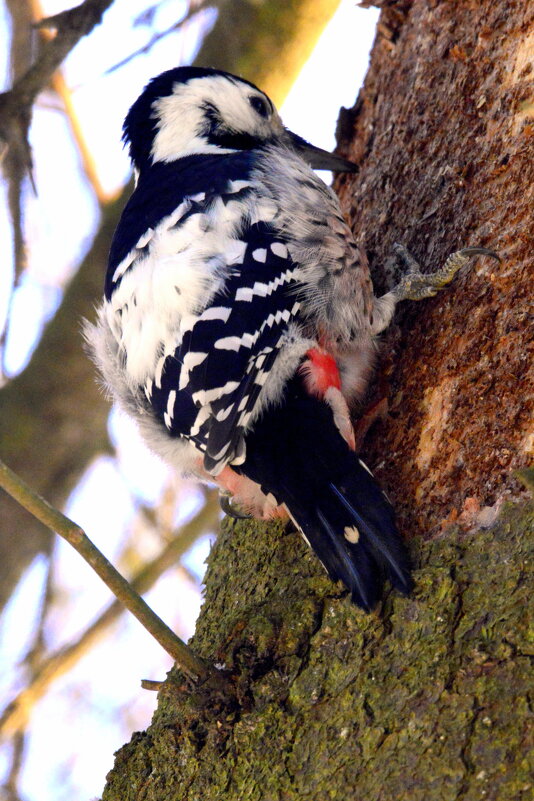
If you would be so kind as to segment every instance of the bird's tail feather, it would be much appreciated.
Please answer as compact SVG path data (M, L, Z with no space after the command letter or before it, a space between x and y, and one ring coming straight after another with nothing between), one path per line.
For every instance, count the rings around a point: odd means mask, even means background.
M380 598L384 580L388 579L395 588L405 594L412 588L408 555L397 529L392 508L376 482L355 455L351 472L341 481L329 482L312 507L296 509L290 501L287 505L291 515L333 580L341 580L350 591L353 601L366 610L372 609Z
M350 591L354 602L368 611L378 602L385 578L402 593L408 593L412 586L408 555L396 526L392 506L365 465L349 447L337 429L329 405L305 392L297 376L289 383L282 405L267 410L246 436L246 460L234 469L260 485L265 494L271 493L279 504L285 504L291 516L333 579L342 581Z

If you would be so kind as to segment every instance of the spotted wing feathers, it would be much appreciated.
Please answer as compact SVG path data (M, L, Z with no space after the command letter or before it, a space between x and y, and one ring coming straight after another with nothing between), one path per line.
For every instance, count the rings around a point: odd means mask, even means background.
M223 287L201 313L187 320L181 334L181 340L172 353L166 355L148 394L151 405L171 434L189 438L204 455L205 468L215 476L227 462L243 460L243 436L255 414L259 396L284 340L290 322L297 320L300 305L296 295L296 270L283 243L276 240L269 225L261 222L247 228L242 261L231 270Z

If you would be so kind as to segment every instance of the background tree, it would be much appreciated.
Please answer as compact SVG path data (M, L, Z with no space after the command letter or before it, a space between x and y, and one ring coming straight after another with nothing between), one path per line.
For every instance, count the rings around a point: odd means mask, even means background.
M380 613L365 616L325 577L296 534L273 526L228 521L210 557L204 605L193 644L205 657L227 665L237 689L233 703L188 686L175 671L164 686L153 723L120 751L103 796L106 801L137 799L299 799L303 798L444 799L526 799L532 796L532 767L529 763L529 670L526 611L531 596L532 508L513 472L530 461L532 444L531 332L525 327L532 299L533 85L534 7L518 2L441 3L417 0L410 2L384 2L367 81L354 108L341 114L340 148L360 164L358 176L341 178L337 185L345 212L369 254L376 284L385 288L394 279L386 261L394 240L402 240L425 265L436 266L456 247L475 244L494 247L504 259L500 266L480 261L435 300L404 310L383 345L385 357L376 392L388 399L389 414L376 426L367 448L374 468L392 496L417 562L415 593L408 599L389 594Z

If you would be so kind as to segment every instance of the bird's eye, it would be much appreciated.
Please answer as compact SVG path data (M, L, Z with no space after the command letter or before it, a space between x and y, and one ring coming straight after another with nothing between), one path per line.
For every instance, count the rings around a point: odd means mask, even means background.
M270 109L268 104L266 100L260 96L251 96L248 98L250 104L259 115L266 119L270 116Z

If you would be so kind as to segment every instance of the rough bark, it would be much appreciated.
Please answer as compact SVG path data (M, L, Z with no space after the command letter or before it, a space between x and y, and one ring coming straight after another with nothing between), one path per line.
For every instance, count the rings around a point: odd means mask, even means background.
M20 376L0 390L0 452L6 463L57 507L61 507L91 460L106 447L106 423L109 406L96 386L94 367L82 350L81 318L92 318L94 306L100 301L110 241L121 209L130 191L129 187L119 200L103 209L102 222L93 244L67 291L58 312L50 323L30 363ZM220 1L220 17L197 56L197 62L242 73L259 84L265 79L269 61L277 61L276 80L270 79L267 89L277 103L281 102L338 4L338 0L293 0L289 4L284 0L260 4L238 0ZM4 494L0 492L0 611L8 600L22 573L36 554L49 548L51 535ZM94 7L105 6L104 0L94 0Z
M388 593L379 612L365 616L326 576L296 534L273 525L227 522L209 560L205 601L193 643L202 655L228 667L237 687L233 702L187 687L179 673L172 671L151 726L119 751L103 795L104 801L224 799L229 801L368 798L383 801L509 801L532 798L531 717L528 694L531 648L526 627L532 594L533 507L510 472L528 461L527 417L532 401L532 374L527 371L528 332L526 326L532 244L532 43L534 39L534 7L518 2L415 2L385 2L367 81L354 108L341 116L341 147L361 164L360 175L338 183L343 206L370 257L376 285L387 288L396 276L385 260L393 242L402 240L427 267L439 265L458 246L480 244L498 249L504 260L500 266L480 261L433 301L406 306L383 345L383 367L376 382L375 397L389 396L389 414L370 434L367 454L395 502L416 563L416 591L407 599Z
M427 268L441 264L452 250L467 245L484 245L499 251L503 264L480 259L435 300L405 306L398 317L402 325L391 332L387 344L395 343L395 368L389 378L389 415L376 433L371 449L378 472L394 496L401 522L412 535L431 532L467 507L493 505L504 491L518 489L511 472L532 458L534 447L532 426L534 386L532 329L527 324L533 313L532 272L534 244L534 4L508 2L433 2L399 3L383 13L368 79L355 107L341 117L344 149L361 164L360 176L339 186L343 206L370 258L375 284L385 287L392 279L382 270L393 242L402 241Z

